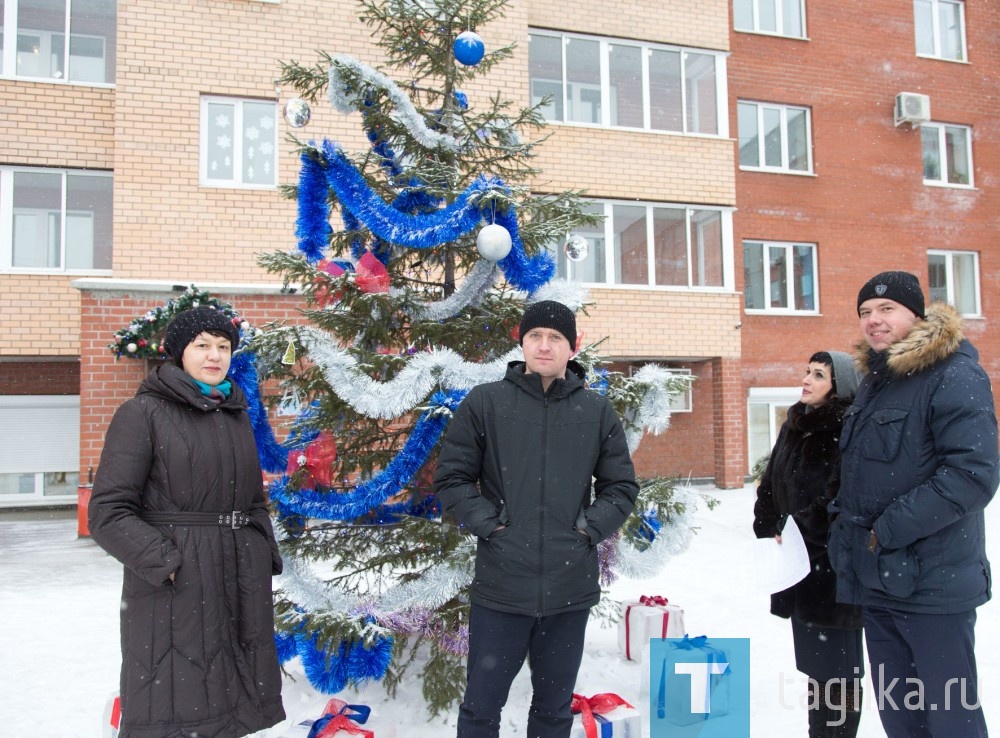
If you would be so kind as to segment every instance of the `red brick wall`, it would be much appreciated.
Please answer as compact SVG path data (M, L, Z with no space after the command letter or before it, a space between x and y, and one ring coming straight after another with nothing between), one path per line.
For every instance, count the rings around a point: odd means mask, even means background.
M1000 378L1000 334L986 327L1000 305L1000 244L997 239L1000 204L995 172L1000 159L1000 124L997 117L996 92L1000 68L1000 6L987 0L965 1L969 63L954 63L915 56L913 5L892 0L815 0L807 4L808 41L733 32L730 64L731 130L737 135L737 99L807 106L811 109L815 177L737 171L737 211L734 217L738 288L742 289L742 242L745 238L817 243L821 315L805 317L744 316L742 380L745 386L797 386L810 353L822 349L848 350L859 337L855 311L857 290L870 276L887 269L903 269L917 274L927 295L927 249L979 251L984 319L966 320L966 328L995 384ZM973 127L974 190L923 185L920 131L907 125L893 126L893 107L896 94L905 90L930 96L932 121Z
M75 395L79 393L80 377L80 366L78 361L38 361L0 361L0 395Z

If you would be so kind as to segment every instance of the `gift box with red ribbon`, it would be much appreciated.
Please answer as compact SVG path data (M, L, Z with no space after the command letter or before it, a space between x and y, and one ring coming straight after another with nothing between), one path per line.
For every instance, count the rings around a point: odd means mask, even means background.
M640 662L643 658L643 650L652 638L680 638L685 635L684 610L678 606L670 603L665 597L655 595L647 596L643 595L638 600L621 602L621 618L618 625L618 642L620 655L625 659Z
M616 694L610 693L603 693L588 697L574 693L570 710L580 716L575 719L569 738L641 738L642 724L640 711Z
M387 719L370 717L371 709L364 705L353 705L333 697L327 703L320 718L304 720L287 729L282 733L281 738L397 738L395 722Z
M117 738L119 733L121 714L121 704L119 694L116 692L109 697L104 710L103 730L102 734L103 738Z

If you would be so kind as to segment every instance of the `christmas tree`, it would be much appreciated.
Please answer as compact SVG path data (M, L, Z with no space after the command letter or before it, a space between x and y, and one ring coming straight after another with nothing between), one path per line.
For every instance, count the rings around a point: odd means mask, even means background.
M372 27L390 74L346 56L323 54L316 65L285 64L281 83L293 85L299 96L285 106L286 121L300 128L325 95L338 111L357 112L371 145L363 151L347 152L335 142L301 143L300 181L289 193L298 199L297 249L262 256L262 266L304 290L308 325L269 325L251 344L264 386L278 389L268 400L290 419L285 473L269 486L286 569L275 585L281 658L299 657L312 684L328 694L368 680L381 680L391 693L406 673L419 673L430 713L448 709L462 693L474 541L442 516L429 481L450 414L473 385L502 378L507 362L521 357L515 332L526 302L553 298L580 312L588 301L580 286L556 279L552 248L565 248L572 258L586 257L586 245L572 230L595 222L577 192L540 195L529 192L532 153L544 122L537 108L521 108L497 94L472 105L462 88L511 56L512 46L488 51L476 31L502 16L503 0L387 0L362 3L361 20ZM688 543L694 494L668 480L644 480L637 510L617 537L602 544L602 580L606 587L617 575L648 576ZM668 425L670 397L685 388L664 368L649 364L630 378L605 370L594 345L585 345L575 358L588 372L591 387L608 395L620 411L633 451L644 431L661 432Z

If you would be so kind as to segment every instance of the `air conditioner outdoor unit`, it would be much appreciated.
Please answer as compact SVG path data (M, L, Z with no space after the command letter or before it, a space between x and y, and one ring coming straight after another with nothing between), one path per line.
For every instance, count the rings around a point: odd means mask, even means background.
M919 124L930 120L930 101L927 95L909 92L900 92L895 98L894 121L896 127L903 123Z

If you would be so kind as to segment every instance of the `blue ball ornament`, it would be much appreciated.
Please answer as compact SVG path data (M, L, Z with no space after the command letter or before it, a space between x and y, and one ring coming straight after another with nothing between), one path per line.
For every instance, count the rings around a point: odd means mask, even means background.
M479 35L472 31L467 30L459 34L455 40L453 46L453 50L456 60L466 66L473 66L479 63L483 58L485 51L485 45L483 40Z

